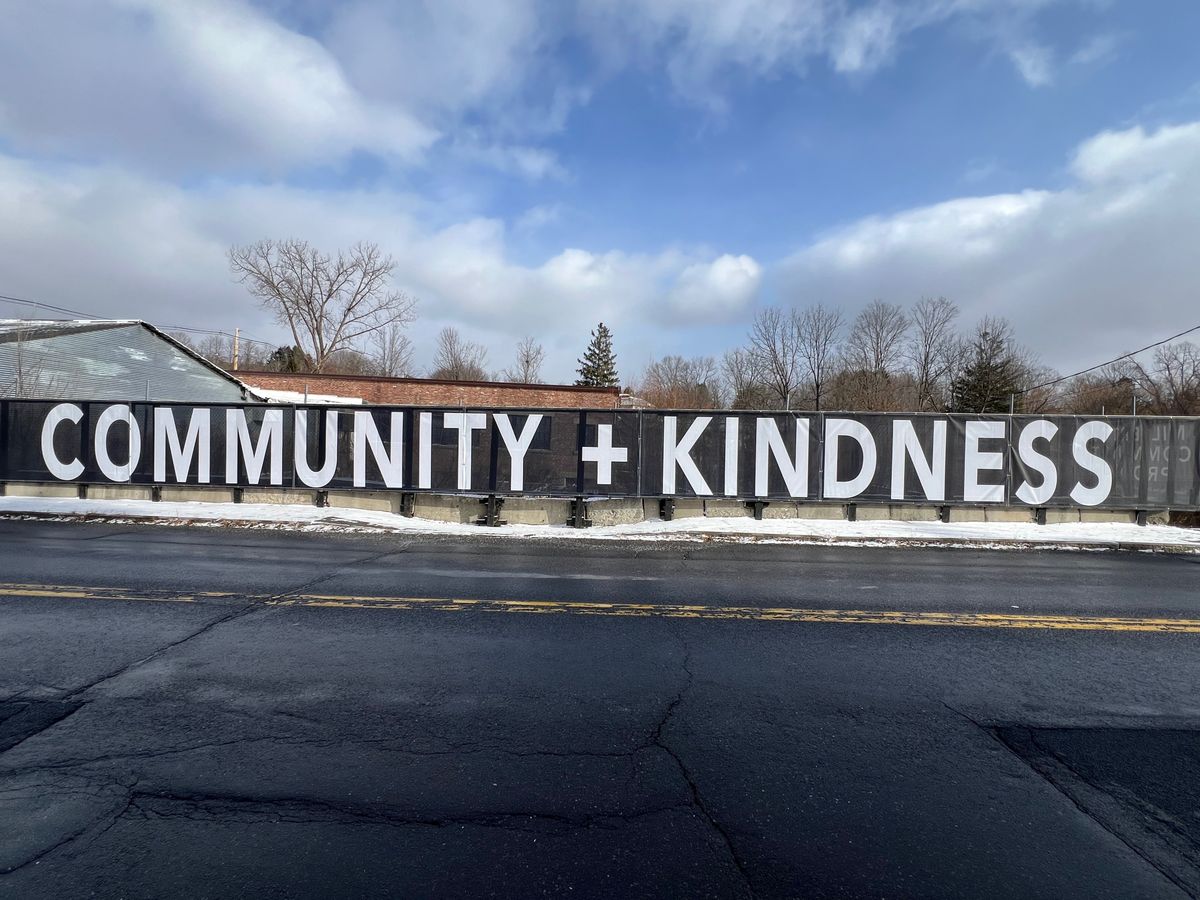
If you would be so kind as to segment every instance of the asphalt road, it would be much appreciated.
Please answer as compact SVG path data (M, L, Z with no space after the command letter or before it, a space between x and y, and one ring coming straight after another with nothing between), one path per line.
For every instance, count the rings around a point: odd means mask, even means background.
M675 544L496 542L0 521L0 897L983 897L1196 897L1200 885L1200 558L1138 554Z

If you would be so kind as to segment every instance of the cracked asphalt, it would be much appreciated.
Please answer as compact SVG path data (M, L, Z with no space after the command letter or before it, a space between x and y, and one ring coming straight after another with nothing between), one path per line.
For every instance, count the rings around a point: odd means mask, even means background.
M1055 616L1200 619L1200 558L1149 554L476 540L0 521L0 897L1110 897L1197 897L1200 879L1200 634L654 616L657 604ZM531 601L522 607L370 606L379 597ZM568 603L646 604L646 616L573 615ZM308 596L360 598L359 605L298 605Z

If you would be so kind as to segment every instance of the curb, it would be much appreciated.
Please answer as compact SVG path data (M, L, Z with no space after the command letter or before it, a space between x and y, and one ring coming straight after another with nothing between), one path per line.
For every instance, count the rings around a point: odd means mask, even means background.
M1120 541L1035 541L1013 538L864 536L847 535L739 533L698 529L658 534L633 534L610 537L573 533L571 539L599 542L623 541L666 543L672 542L726 544L766 543L811 546L836 546L840 545L1010 551L1132 552L1177 555L1200 555L1200 545L1173 543L1143 543ZM289 522L285 520L194 518L130 514L70 513L11 510L0 512L0 521L62 521L87 523L153 525L167 527L234 528L248 530L294 530L312 533L330 532L368 534L394 534L440 538L471 538L460 533L442 534L436 531L402 530L334 518L315 522ZM479 537L498 538L507 536L492 529L479 528ZM556 539L566 536L550 530L534 539Z
M725 532L697 532L686 533L701 536L705 541L720 542L764 542L816 544L862 544L921 547L1011 550L1049 550L1147 552L1192 555L1200 554L1200 545L1173 543L1146 543L1111 541L1034 541L1012 538L841 536L828 535L764 534L733 534Z

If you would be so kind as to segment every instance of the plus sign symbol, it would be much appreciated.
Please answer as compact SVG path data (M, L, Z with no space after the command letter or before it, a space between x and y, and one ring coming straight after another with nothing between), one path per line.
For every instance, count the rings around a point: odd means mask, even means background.
M624 447L613 447L613 426L609 424L598 424L596 446L586 446L582 448L582 458L584 462L594 462L597 466L597 485L612 485L612 469L613 463L626 463L628 459L628 449Z

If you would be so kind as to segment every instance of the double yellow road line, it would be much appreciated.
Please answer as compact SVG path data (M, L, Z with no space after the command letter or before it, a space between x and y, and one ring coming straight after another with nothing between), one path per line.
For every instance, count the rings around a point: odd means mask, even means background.
M429 611L586 615L614 617L651 617L803 623L937 626L984 628L1173 633L1200 634L1200 619L910 611L827 609L679 604L553 601L504 599L496 600L311 594L279 595L248 595L225 592L138 591L119 588L77 587L24 584L0 584L0 597L193 603L230 601L259 602L270 606Z

